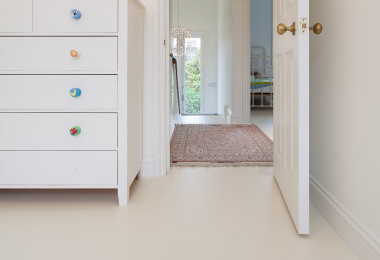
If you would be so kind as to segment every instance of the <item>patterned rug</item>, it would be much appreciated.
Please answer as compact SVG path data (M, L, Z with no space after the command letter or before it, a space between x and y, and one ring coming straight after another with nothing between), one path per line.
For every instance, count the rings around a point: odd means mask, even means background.
M255 125L176 125L170 144L171 152L171 162L172 166L193 166L197 167L212 166L273 166L273 147L272 140L263 133L262 130Z

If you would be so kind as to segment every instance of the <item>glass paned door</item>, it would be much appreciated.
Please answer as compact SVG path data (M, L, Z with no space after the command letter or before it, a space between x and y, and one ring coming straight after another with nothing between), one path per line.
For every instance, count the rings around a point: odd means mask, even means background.
M188 114L201 114L201 104L202 72L201 74L202 66L201 54L202 50L202 39L199 37L192 38L186 39L186 43L187 53L184 57L184 78L182 95L183 105L184 111L181 113Z

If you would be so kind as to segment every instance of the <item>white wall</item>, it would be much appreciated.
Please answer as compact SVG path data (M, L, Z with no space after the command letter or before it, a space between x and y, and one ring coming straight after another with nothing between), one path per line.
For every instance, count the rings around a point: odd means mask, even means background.
M155 54L155 42L154 25L156 20L155 15L155 0L141 0L147 9L144 18L144 56L143 99L143 162L142 175L147 176L156 176L157 174L156 170L157 156L157 142L154 131L151 130L156 126L155 117L157 117L156 104L154 90L159 87L155 79L155 67L154 63L157 58Z
M266 49L266 53L269 57L272 53L272 49L273 15L273 1L269 0L251 0L251 47L263 47Z
M249 18L250 6L250 0L232 0L232 48L233 52L232 57L232 110L231 123L236 124L243 124L249 122L250 110L250 97L249 93L250 71L250 22Z
M380 36L376 30L380 7L380 0L363 0L359 2L342 0L310 0L311 23L320 22L324 25L324 32L318 36L311 33L311 54L310 117L311 121L310 134L311 139L310 168L311 175L345 208L347 212L377 243L378 250L380 246L380 155L380 78L378 78L380 69L380 54L378 50L380 45ZM359 259L373 259L367 257Z
M218 88L208 86L209 83L215 83L217 87L218 74L218 27L217 8L218 0L180 0L180 26L192 31L206 32L206 44L204 52L204 58L205 56L204 64L205 66L203 71L205 76L204 83L203 113L218 113ZM172 18L170 27L173 28L178 26L178 0L170 0Z
M232 0L219 0L218 3L218 114L225 114L225 106L232 108L232 41Z

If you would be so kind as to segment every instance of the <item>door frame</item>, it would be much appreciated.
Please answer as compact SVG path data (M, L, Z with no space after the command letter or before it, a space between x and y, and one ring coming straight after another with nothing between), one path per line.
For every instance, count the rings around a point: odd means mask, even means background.
M159 85L158 92L156 96L158 100L157 108L158 108L156 120L155 122L157 131L155 132L156 142L156 176L165 176L170 170L170 111L170 90L170 72L170 58L169 54L170 38L170 7L169 0L157 0L155 4L154 16L157 23L154 38L157 48L155 66L159 74L154 76ZM241 24L239 35L241 38L238 45L232 45L241 51L241 57L236 57L233 61L233 84L241 93L241 97L236 96L232 92L233 108L235 103L241 109L241 113L231 115L231 123L236 124L244 124L249 123L250 117L250 51L251 47L250 38L251 40L250 31L251 21L250 6L250 0L241 0L241 10L242 15L233 19L239 19L237 22Z

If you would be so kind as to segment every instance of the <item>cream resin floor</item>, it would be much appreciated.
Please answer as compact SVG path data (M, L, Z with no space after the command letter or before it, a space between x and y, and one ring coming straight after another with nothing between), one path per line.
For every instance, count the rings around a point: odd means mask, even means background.
M273 140L273 109L271 108L256 108L252 110L251 109L250 124L254 124L260 127L267 135L269 137Z
M275 260L283 259L299 260L350 260L356 258L318 212L311 207L311 235L307 237L297 235L273 176L271 168L174 168L167 177L151 178L137 180L132 189L131 200L128 207L118 207L116 191L46 191L0 190L0 259L9 260L15 259L90 260L102 259L161 260Z
M45 260L98 260L128 259L135 260L280 260L346 260L357 259L318 212L311 206L311 236L298 236L272 174L272 168L173 168L168 176L159 178L144 178L136 181L132 188L130 204L126 208L118 207L116 191L88 191L0 190L0 259ZM261 110L252 113L251 123L258 124L272 139L273 133L273 121L270 110ZM225 117L195 117L185 117L188 123L222 123Z

